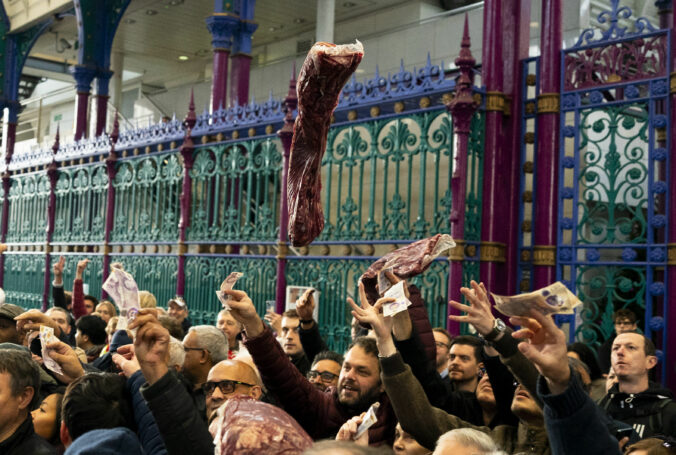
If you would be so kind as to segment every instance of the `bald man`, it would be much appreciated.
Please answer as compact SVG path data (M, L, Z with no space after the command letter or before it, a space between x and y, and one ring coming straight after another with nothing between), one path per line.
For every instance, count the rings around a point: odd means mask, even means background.
M252 397L257 400L262 396L262 385L256 373L252 367L243 361L234 360L223 360L212 367L208 374L207 379L203 386L205 391L206 399L206 409L208 422L215 416L215 411L232 396L237 395L247 395Z

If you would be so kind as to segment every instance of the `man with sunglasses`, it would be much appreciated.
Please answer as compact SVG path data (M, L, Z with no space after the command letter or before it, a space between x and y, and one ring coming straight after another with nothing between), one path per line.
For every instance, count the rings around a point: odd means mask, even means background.
M311 383L320 390L324 391L331 387L337 387L339 377L343 360L343 356L333 351L322 351L315 356L314 361L306 376Z
M231 397L235 395L246 395L258 400L262 394L262 386L257 375L251 366L246 363L239 360L223 360L214 366L210 371L208 375L207 380L202 386L206 400L206 406L207 418L209 422L215 415L216 410L222 405Z

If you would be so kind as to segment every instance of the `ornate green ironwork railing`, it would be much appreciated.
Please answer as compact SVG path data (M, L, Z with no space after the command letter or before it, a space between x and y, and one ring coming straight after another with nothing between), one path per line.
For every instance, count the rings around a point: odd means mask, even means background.
M4 289L6 296L6 302L16 304L26 308L39 308L42 303L45 261L45 255L42 253L17 253L13 254L5 253L5 268Z
M187 232L187 240L207 242L231 240L240 241L276 241L279 221L280 176L282 156L281 145L276 137L259 138L198 148L194 153L194 164L191 172L192 182L191 220Z
M44 242L46 237L47 217L47 208L50 189L49 180L45 172L37 172L12 178L9 195L10 211L8 228L7 241L14 243L27 243Z
M101 242L104 237L105 218L106 214L105 209L106 203L108 179L105 166L100 165L60 169L56 185L55 192L56 198L55 223L53 237L53 242L78 243Z
M276 261L274 257L263 258L201 256L191 256L186 257L186 287L185 298L190 310L190 318L193 323L215 324L217 313L223 308L215 294L223 279L230 273L235 271L242 272L243 276L238 282L236 288L245 290L254 303L259 314L263 316L265 312L265 301L275 299L276 269Z
M89 294L97 298L101 297L103 255L99 254L85 253L51 253L51 264L58 262L60 256L63 255L65 259L63 279L65 290L71 290L73 281L75 277L77 263L81 260L86 259L90 261L83 273L83 284L88 285ZM53 276L51 276L49 281L53 280ZM53 273L50 269L49 274Z
M180 157L177 153L168 153L120 161L117 165L117 171L113 185L115 189L115 221L111 238L113 242L144 242L163 241L174 242L178 239L179 201L183 170Z

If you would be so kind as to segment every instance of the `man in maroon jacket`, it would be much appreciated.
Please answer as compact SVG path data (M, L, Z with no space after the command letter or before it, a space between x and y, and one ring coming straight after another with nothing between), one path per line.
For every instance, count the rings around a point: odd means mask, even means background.
M363 337L357 339L347 352L340 374L337 388L330 387L325 391L321 391L315 387L296 369L275 339L270 329L265 326L257 314L254 305L245 292L233 290L224 292L230 296L231 315L242 323L246 332L246 346L260 372L264 385L273 394L285 411L294 417L313 439L332 438L347 420L367 410L372 403L377 401L381 404L376 414L378 420L369 430L369 441L370 445L392 444L396 420L380 379L380 369L377 356L378 351L374 340Z

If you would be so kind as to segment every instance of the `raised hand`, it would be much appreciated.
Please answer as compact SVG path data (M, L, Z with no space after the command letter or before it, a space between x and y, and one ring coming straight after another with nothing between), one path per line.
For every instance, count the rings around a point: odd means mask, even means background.
M361 324L369 324L374 331L377 338L384 338L390 336L392 327L392 318L384 318L382 311L382 304L394 301L394 299L388 298L381 298L372 306L368 301L363 284L359 281L359 294L361 306L357 306L349 296L347 300L352 308L352 314Z
M355 416L350 419L343 424L340 428L337 434L335 439L337 440L354 441L358 445L364 446L368 446L369 440L368 435L368 431L366 431L357 439L355 439L358 427L361 423L366 413L361 413L361 415Z
M302 320L313 320L314 309L316 304L313 295L315 290L311 288L305 291L301 297L297 300L296 305L296 311L301 321Z
M532 362L547 381L551 392L555 394L563 393L567 387L570 377L570 370L567 359L567 350L565 334L555 324L551 316L546 316L535 310L530 310L530 317L513 317L509 319L512 324L524 327L511 335L515 338L528 340L528 342L519 344L519 350Z
M59 364L62 370L63 374L53 373L57 378L64 383L69 384L79 377L84 375L85 373L81 363L75 352L70 346L63 342L57 341L58 342L48 343L46 347L50 357Z
M89 262L89 259L85 259L78 261L76 268L76 274L75 279L82 279L83 273L87 266Z
M130 344L131 345L125 345L118 348L117 352L112 355L112 359L116 366L121 370L125 377L129 378L137 371L141 369L139 362L134 353L134 346Z
M142 309L134 321L129 324L129 330L138 329L134 342L134 351L140 367L147 382L151 385L155 383L168 372L167 362L169 354L169 348L170 336L168 331L158 322L155 312Z
M62 280L65 264L65 257L63 256L59 256L59 261L54 264L53 266L54 280L57 285L62 285L63 281Z
M248 337L255 337L262 333L265 327L257 313L253 302L245 292L240 290L225 290L224 293L230 297L228 304L230 307L230 312L233 317L243 325Z
M496 320L491 311L491 303L483 283L479 284L473 280L470 283L473 289L465 288L460 288L460 292L465 296L470 305L464 305L458 302L452 300L447 303L457 310L467 313L463 315L457 315L453 314L448 317L451 321L471 323L479 334L486 335L493 329L493 322Z
M268 323L274 332L281 335L281 324L282 316L278 314L271 310L268 310L265 315L264 318Z

